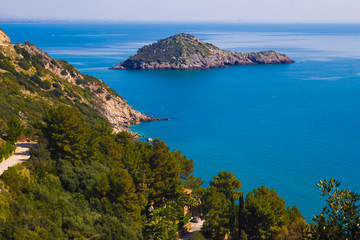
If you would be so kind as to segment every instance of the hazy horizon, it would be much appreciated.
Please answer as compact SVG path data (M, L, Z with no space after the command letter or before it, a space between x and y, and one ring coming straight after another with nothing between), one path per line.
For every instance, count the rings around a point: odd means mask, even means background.
M103 0L101 4L94 0L78 0L74 1L66 0L61 1L57 0L52 1L36 0L29 1L23 0L16 0L4 2L0 11L0 20L17 21L70 21L123 22L136 22L140 23L147 22L174 23L212 23L216 22L221 23L360 23L360 15L357 13L360 8L360 1L356 0L316 0L318 1L304 0L297 1L289 0L272 0L274 1L262 0L247 1L239 0L227 0L223 1L213 0L174 0L170 1L160 0L140 0L128 2L129 1Z

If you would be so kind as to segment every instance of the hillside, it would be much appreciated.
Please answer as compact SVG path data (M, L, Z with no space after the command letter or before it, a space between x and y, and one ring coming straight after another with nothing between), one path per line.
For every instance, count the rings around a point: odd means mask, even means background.
M112 68L113 69L132 69L155 70L180 69L184 70L205 69L225 67L231 65L271 64L292 63L293 61L285 55L272 51L267 51L255 53L240 53L223 50L209 43L204 42L189 34L181 33L145 46L139 49L136 55L130 57L119 65Z
M8 120L12 115L18 115L26 122L34 122L40 119L40 116L51 107L61 104L65 104L71 106L75 106L93 122L104 122L108 121L116 132L124 130L126 126L143 121L148 121L153 120L148 116L143 114L135 110L120 96L103 82L97 78L80 73L77 69L63 60L55 60L35 46L26 41L25 44L12 44L9 38L4 32L0 30L0 109L0 119Z

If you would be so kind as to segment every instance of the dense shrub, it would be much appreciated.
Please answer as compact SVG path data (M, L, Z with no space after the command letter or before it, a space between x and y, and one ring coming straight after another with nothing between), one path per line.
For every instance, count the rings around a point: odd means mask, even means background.
M17 74L17 72L14 67L11 63L11 62L6 59L2 59L1 61L0 59L0 68L7 71L12 73L13 74Z
M58 83L55 82L51 85L55 88L61 89L61 85Z
M24 58L24 59L29 60L30 60L30 55L22 46L21 48L18 44L14 46L15 49L17 53L22 55Z
M195 232L190 238L190 240L207 240L201 232Z
M30 62L24 58L23 58L19 61L19 65L22 69L26 70L29 70L31 66Z
M44 68L45 66L44 62L43 61L43 57L39 54L35 55L32 55L30 61L31 59L31 61L35 68L39 69L40 68Z
M0 144L0 162L4 159L6 159L11 155L14 150L15 152L16 146L17 145L12 144L9 142L2 141Z
M35 74L36 75L32 75L30 78L30 80L31 80L36 83L40 85L42 81L39 76Z
M51 83L49 80L45 80L41 82L40 85L42 89L47 90L51 89L52 84Z
M59 97L63 96L63 93L61 89L57 88L56 88L50 92L57 98L61 98Z
M7 58L0 52L0 60L5 59Z

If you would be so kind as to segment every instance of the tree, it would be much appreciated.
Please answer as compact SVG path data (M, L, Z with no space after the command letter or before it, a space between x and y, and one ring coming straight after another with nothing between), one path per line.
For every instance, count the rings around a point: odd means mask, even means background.
M109 199L119 205L134 217L139 217L140 213L140 208L138 200L138 196L135 191L136 191L135 186L132 179L127 170L119 168L115 168L111 173L109 177L110 179L110 190L106 189L109 195Z
M159 208L155 208L150 215L150 218L145 226L144 231L144 237L149 240L170 240L177 239L176 228L175 221L180 218L181 212L177 203L173 201L169 201L167 204Z
M358 202L360 198L359 194L349 190L339 189L341 182L335 179L326 180L318 182L317 185L322 193L321 196L325 197L327 204L323 209L320 215L314 217L313 220L316 224L312 231L312 239L360 239L360 207Z
M61 158L69 160L76 164L81 163L83 159L87 156L88 150L88 140L90 131L85 118L78 109L63 105L59 107L54 108L45 114L43 119L46 125L43 126L43 132L49 143L49 149L53 158L57 159Z
M233 199L237 199L239 194L238 190L239 190L241 186L241 182L230 172L225 171L221 171L218 175L213 177L213 179L210 183L211 186L215 187L221 192L225 194L226 198L231 200L232 201Z
M286 217L286 212L285 201L277 194L275 190L271 190L265 186L261 186L248 193L245 203L246 215L247 231L246 231L249 235L249 239L273 239L273 235L277 233L285 223Z
M10 208L9 200L2 194L0 194L0 239L2 239L1 236L4 236L6 231L7 226L11 224L12 216L12 214Z
M226 200L231 203L230 204L230 220L231 232L235 232L236 213L236 209L235 200L237 200L239 196L239 190L241 186L241 182L230 172L225 171L221 171L218 175L213 177L213 179L210 183L210 187L215 187L218 191L222 193L226 196Z
M14 116L7 122L6 126L5 131L7 134L7 138L11 143L15 143L17 141L24 130L24 126L22 124L20 119Z
M180 175L181 179L184 180L189 178L193 172L193 166L194 168L193 160L191 160L187 159L187 157L182 155L182 152L179 150L174 150L171 154L173 157L179 161L179 165L181 166L181 170Z
M282 240L282 239L293 240L301 240L306 239L306 231L307 225L305 220L298 208L295 206L291 207L286 208L285 223L278 232L273 235L273 239L277 239Z
M230 217L231 219L231 204L226 198L225 194L219 191L214 187L210 187L204 197L204 208L206 213L205 220L202 231L203 230L206 237L210 239L216 239L223 240L227 234L229 234L231 230Z
M245 234L246 223L245 206L243 193L242 192L240 193L239 202L238 220L238 234L240 237L240 239L246 239L246 232Z
M149 163L151 171L149 172L150 176L149 175L148 181L150 185L150 195L149 199L153 200L158 203L158 202L162 201L163 198L167 200L173 200L181 196L182 190L182 182L180 177L181 167L178 161L169 154L169 149L162 140L155 139L153 143L154 151L149 158Z
M204 182L201 178L193 176L194 175L190 175L185 181L184 179L184 182L186 186L186 188L188 188L192 190L194 190L199 189Z

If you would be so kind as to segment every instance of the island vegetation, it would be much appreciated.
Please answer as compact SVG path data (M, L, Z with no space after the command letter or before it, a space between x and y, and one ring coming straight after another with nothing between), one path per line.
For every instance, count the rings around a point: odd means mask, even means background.
M112 69L123 69L154 70L170 70L174 69L183 70L193 70L225 67L231 65L243 65L266 64L277 64L292 63L293 61L285 55L272 51L266 51L255 53L240 53L223 50L209 43L204 42L189 34L181 33L142 47L138 50L136 55L132 56L117 66L112 67Z
M68 63L56 60L53 65L63 66L53 69L58 75L38 64L45 57L23 57L27 44L21 45L0 46L2 52L10 50L0 61L0 95L1 99L0 132L0 148L5 158L13 151L14 143L23 135L37 141L37 148L32 148L30 160L6 170L0 177L0 239L160 239L169 240L176 239L196 211L205 221L202 231L192 235L192 239L360 239L360 221L359 194L349 190L340 189L340 182L334 179L319 181L318 186L326 201L325 207L314 218L312 223L307 223L296 206L289 206L274 190L261 185L248 193L241 192L241 183L232 172L222 171L212 178L207 188L203 187L204 182L193 174L194 162L182 154L180 150L171 150L163 141L156 139L150 143L134 140L133 135L126 131L114 131L117 125L111 123L99 106L102 102L95 97L97 92L109 94L111 98L122 99L99 80L88 76L72 81L71 73L75 76L80 73ZM68 78L60 78L66 70ZM57 88L62 95L53 94Z

